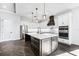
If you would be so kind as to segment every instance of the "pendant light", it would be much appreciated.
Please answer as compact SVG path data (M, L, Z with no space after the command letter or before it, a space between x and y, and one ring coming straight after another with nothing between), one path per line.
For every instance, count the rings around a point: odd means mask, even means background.
M38 8L36 8L36 20L38 20L38 13L37 15L38 11Z
M45 8L45 2L44 5L44 13L43 18L45 21L46 17Z
M39 19L38 12L38 8L35 8L35 12L36 13L32 12L32 19L33 21L33 16L34 18L36 21L36 22L40 23L46 20L46 16L45 9L45 3L43 3L43 11L42 20ZM36 15L34 16L33 15L34 13Z
M32 22L33 20L33 16L35 20L35 22L38 22L38 8L35 8L35 16L33 11L32 13Z

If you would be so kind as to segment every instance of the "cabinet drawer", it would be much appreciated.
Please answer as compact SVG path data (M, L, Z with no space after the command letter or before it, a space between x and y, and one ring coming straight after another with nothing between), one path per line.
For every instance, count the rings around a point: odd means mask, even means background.
M58 41L61 43L68 44L69 46L69 43L70 45L69 40L59 38Z

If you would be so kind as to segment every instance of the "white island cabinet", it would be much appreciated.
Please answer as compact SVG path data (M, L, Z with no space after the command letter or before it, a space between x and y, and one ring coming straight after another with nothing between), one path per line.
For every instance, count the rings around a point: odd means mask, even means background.
M47 33L41 34L33 33L35 34L31 33L27 33L27 35L30 35L31 39L31 47L35 55L44 56L51 54L54 50L55 51L58 46L58 38L57 40L58 36L55 34Z

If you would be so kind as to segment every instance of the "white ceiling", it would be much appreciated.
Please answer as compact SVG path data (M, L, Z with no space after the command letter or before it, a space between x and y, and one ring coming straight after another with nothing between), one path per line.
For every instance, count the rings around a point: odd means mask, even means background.
M44 3L16 3L16 13L20 15L21 16L25 16L25 21L27 17L27 20L32 21L32 13L33 11L35 16L35 9L38 8L38 14L39 18L38 19L42 20L42 16L44 12ZM50 15L55 15L61 13L65 11L65 12L71 9L79 7L79 3L45 3L45 8L46 14L49 18Z
M43 14L44 10L44 4L42 3L17 3L16 6L16 10L17 14L19 14L23 16L33 15L32 14L33 11L35 14L35 8L38 8L38 14ZM45 7L46 14L51 15L55 15L64 11L74 8L78 7L79 5L78 3L47 3L46 2Z

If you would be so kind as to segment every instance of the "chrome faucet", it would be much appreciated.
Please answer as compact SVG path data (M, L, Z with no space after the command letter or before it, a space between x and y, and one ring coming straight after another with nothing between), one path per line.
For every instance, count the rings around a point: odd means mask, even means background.
M41 34L41 28L39 26L37 32L39 34Z

